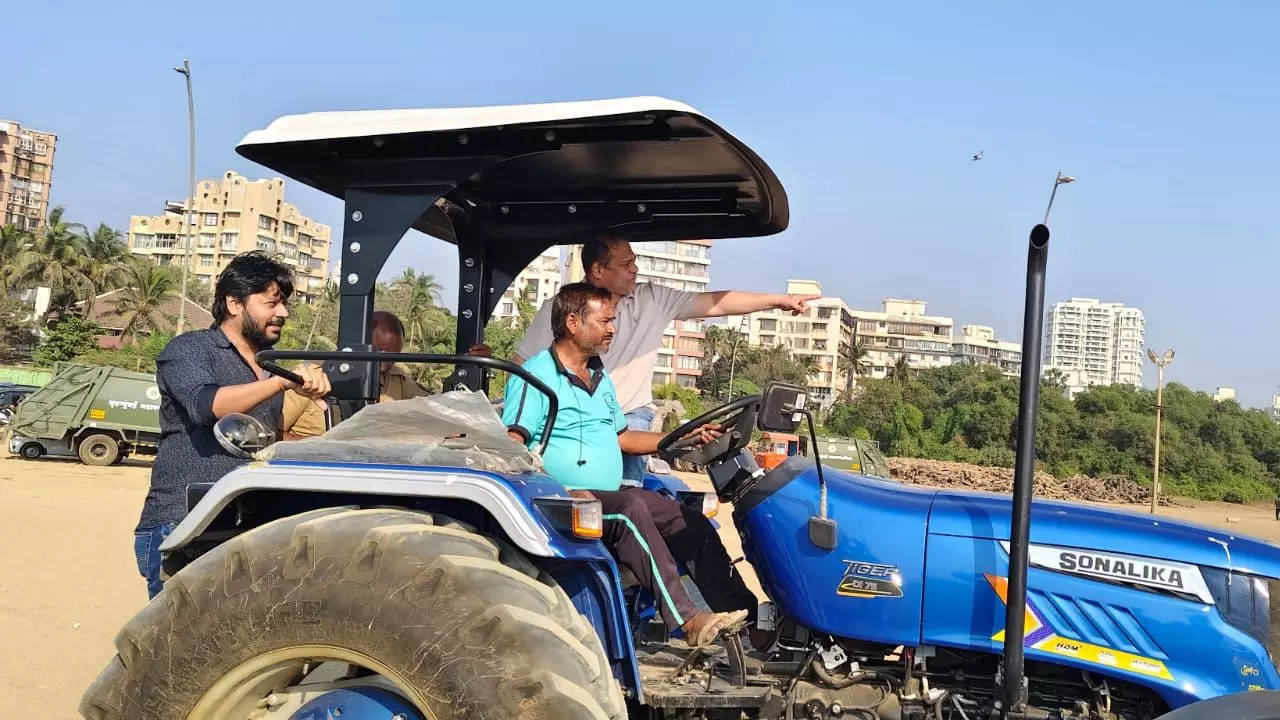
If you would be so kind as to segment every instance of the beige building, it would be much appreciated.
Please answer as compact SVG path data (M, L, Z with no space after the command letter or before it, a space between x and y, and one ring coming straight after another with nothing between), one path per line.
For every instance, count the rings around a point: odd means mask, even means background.
M331 235L330 227L302 215L296 207L284 201L284 181L279 178L251 181L232 171L227 171L220 179L198 182L190 230L190 270L193 281L209 285L235 255L254 250L262 250L278 256L296 271L295 298L302 302L310 302L321 293L326 282ZM127 242L132 254L153 259L159 264L181 266L185 236L184 218L187 204L183 202L168 202L162 215L130 217Z
M864 344L868 351L867 359L871 364L870 377L886 378L898 360L905 357L911 369L925 369L952 365L954 320L950 317L926 315L926 301L886 298L882 303L882 311L851 310L852 314L857 320L856 341Z
M1020 344L997 339L993 328L987 326L970 324L962 326L962 333L953 343L952 360L954 364L966 363L997 366L1003 374L1016 377L1021 373L1022 348Z
M814 358L814 368L808 382L809 392L819 403L831 403L846 389L848 377L847 349L853 341L854 315L841 298L823 297L810 303L808 315L794 316L785 311L774 309L726 318L726 328L743 330L750 345L787 347L793 356ZM816 280L787 280L786 294L823 295L822 287Z
M542 253L515 277L494 310L493 319L498 320L510 321L518 315L518 299L526 299L531 303L535 312L555 295L563 283L563 270L561 266L561 246L553 246Z
M704 240L684 240L680 241L635 242L630 244L637 257L638 282L651 282L690 292L705 292L709 284L711 259L710 254L711 242ZM703 320L686 320L671 322L665 330L656 360L653 379L653 385L676 384L692 389L702 373L703 360L702 343L705 336ZM581 246L572 246L566 264L570 282L580 281L584 275L581 263Z
M49 200L57 138L55 134L23 127L17 122L0 120L0 200L4 207L3 224L38 232L43 227L49 211Z

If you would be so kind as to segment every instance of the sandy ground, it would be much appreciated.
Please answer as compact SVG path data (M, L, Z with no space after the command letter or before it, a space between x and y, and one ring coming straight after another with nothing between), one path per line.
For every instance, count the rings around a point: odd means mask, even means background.
M146 602L145 589L132 558L132 532L148 482L150 466L134 461L116 468L90 468L73 461L45 460L33 461L0 457L0 624L0 709L0 717L35 713L50 720L68 720L78 717L75 710L81 692L113 654L112 639L119 627ZM1188 502L1186 507L1165 509L1163 514L1280 542L1280 524L1275 523L1273 507ZM741 557L741 547L727 506L718 517L731 558ZM759 592L754 573L743 563L745 579ZM690 484L706 486L705 478L689 475Z

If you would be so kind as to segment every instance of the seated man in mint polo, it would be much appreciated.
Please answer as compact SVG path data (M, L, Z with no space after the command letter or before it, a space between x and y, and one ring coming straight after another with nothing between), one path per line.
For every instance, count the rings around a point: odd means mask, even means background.
M710 643L720 632L740 624L756 606L756 599L735 571L709 519L667 497L637 487L622 488L622 453L643 454L655 452L661 433L629 430L613 385L598 356L609 347L614 331L615 304L609 291L579 282L562 287L552 302L553 343L524 362L523 366L550 387L558 397L558 413L543 460L546 472L578 497L593 497L601 502L605 520L603 540L620 562L653 594L668 630L681 629L692 646ZM514 439L531 447L538 444L547 414L547 397L514 375L506 385L503 419ZM699 611L681 584L676 558L684 562L713 612ZM698 429L704 442L717 436L714 426Z

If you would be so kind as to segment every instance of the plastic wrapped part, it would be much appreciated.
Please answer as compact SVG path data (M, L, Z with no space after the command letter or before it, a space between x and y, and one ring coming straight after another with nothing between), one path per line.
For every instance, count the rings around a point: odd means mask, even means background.
M541 459L537 454L510 438L498 414L483 394L466 390L456 390L437 395L370 405L318 437L275 443L254 456L259 460L287 460L439 466L510 473L541 471Z

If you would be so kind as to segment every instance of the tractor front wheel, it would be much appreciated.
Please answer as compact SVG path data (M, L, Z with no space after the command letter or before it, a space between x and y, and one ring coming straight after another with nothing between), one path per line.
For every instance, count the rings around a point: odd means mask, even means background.
M84 695L80 711L89 720L207 720L255 717L265 709L282 718L305 716L326 693L374 692L403 701L429 720L492 718L621 720L627 716L624 701L598 637L561 589L520 557L501 552L499 543L443 517L396 509L325 509L279 520L233 538L192 562L167 581L164 590L120 631L115 642L118 654Z

